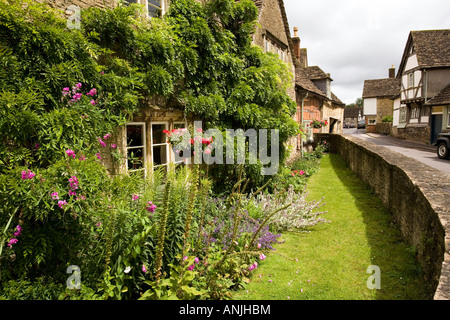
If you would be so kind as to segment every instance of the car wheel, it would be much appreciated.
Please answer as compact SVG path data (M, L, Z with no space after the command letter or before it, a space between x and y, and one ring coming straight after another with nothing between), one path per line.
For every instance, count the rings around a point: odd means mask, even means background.
M450 152L449 148L445 142L441 142L438 144L437 153L437 154L440 159L445 159L449 158L450 154Z

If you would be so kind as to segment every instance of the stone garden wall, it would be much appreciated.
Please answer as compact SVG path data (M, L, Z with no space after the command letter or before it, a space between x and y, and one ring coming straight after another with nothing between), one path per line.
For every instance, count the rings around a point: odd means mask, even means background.
M416 160L354 137L334 134L315 134L316 142L326 140L331 152L339 154L353 171L358 174L360 178L371 186L375 194L379 196L392 215L394 220L406 241L417 249L417 259L421 266L427 280L435 289L434 300L450 300L450 245L450 183L450 176L436 169L430 167Z

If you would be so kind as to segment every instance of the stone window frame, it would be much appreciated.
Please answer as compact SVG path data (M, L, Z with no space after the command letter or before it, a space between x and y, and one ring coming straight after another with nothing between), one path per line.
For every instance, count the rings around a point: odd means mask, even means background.
M146 133L146 122L130 122L126 124L125 133L125 140L126 142L128 138L127 134L128 134L127 128L129 125L132 126L142 126L142 133L141 140L143 143L142 145L129 147L130 146L126 145L126 168L127 172L134 172L143 171L145 175L146 173L147 152ZM128 150L133 149L137 149L142 147L143 151L142 168L136 169L129 169L129 165L128 161L129 157L128 154Z

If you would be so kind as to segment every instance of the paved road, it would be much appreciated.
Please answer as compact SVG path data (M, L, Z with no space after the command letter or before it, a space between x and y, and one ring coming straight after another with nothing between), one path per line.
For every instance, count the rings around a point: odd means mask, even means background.
M359 138L372 143L383 146L391 150L415 159L444 172L450 175L450 160L443 160L438 158L436 152L436 147L413 142L407 141L393 137L376 134L367 134L364 129L344 129L344 135L353 135Z

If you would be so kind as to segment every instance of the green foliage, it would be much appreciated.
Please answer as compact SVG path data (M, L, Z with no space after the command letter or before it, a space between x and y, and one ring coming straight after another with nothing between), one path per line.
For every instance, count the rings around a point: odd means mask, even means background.
M383 123L388 122L393 122L393 116L391 115L386 115L388 116L383 117L382 121Z

